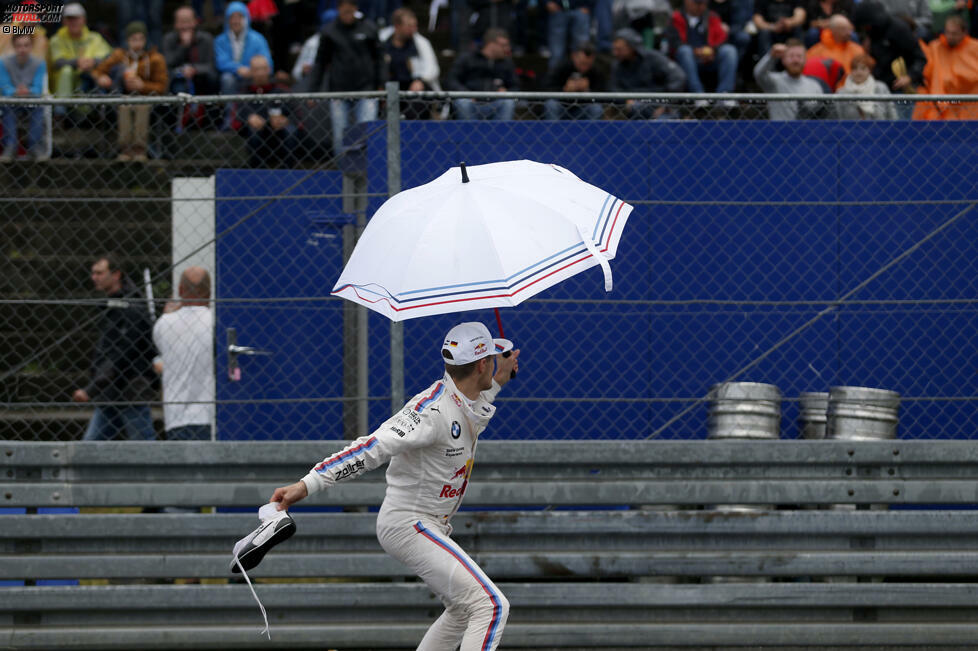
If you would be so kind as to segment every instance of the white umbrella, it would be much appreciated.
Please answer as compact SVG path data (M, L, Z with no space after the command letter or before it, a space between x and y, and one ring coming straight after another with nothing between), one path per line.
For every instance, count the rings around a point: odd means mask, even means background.
M600 264L603 270L606 292L612 289L610 265L632 206L586 182L560 166L525 160L452 168L431 182L399 193L384 203L371 219L331 293L363 305L399 322L404 319L469 310L514 306L566 278Z

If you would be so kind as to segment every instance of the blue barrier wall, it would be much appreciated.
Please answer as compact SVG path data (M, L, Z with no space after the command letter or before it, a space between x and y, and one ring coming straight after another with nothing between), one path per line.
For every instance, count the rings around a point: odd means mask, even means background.
M314 401L342 396L342 307L339 301L323 300L342 268L342 224L348 221L339 198L306 198L310 195L340 195L343 179L339 172L296 170L220 170L216 177L217 297L224 300L215 311L217 399L226 403L218 406L218 437L225 440L342 438L342 403ZM228 377L227 328L236 328L238 344L270 352L270 356L240 356L240 379L234 382Z
M470 165L521 158L560 163L587 181L636 204L614 262L615 290L605 296L600 269L588 270L520 306L502 311L506 332L524 351L523 373L485 436L499 438L638 438L647 436L708 390L811 322L826 305L864 282L975 199L973 163L978 143L968 124L692 121L670 123L402 122L402 189L425 183L462 160ZM774 383L787 397L844 384L894 389L905 396L901 417L901 437L970 437L977 421L973 401L917 399L975 395L978 317L973 306L948 301L974 298L978 284L978 225L970 213L861 289L851 298L871 302L839 307L774 351L737 379ZM337 214L340 204L296 199L274 203L218 246L219 284L234 283L240 296L325 296L340 272L335 239L314 251L308 244L310 214ZM218 398L338 396L341 386L339 301L270 309L251 305L219 309L219 344L227 324L238 323L250 346L285 340L275 363L252 358L244 371L261 380L259 392L225 382ZM253 405L222 407L222 438L334 438L340 431L339 404L311 406ZM441 375L438 346L447 329L460 320L479 319L495 328L491 311L405 321L406 393L417 393ZM370 313L370 426L389 415L389 321ZM220 198L254 193L253 188L283 189L309 173L300 171L221 171L217 186ZM368 191L387 193L386 133L378 128L367 144ZM701 438L706 436L706 407L701 405L660 433L660 438ZM222 202L218 207L218 233L261 202ZM339 189L338 173L318 173L294 193ZM796 404L784 404L783 437L796 437ZM369 215L384 201L371 198Z
M973 176L978 144L973 125L897 123L690 121L671 123L501 123L415 122L401 124L402 189L425 183L462 160L470 165L523 158L562 164L584 179L626 200L668 202L773 202L766 205L716 204L636 205L613 263L615 291L605 297L596 268L540 295L568 301L564 305L529 303L504 312L507 331L526 349L526 373L513 395L585 399L559 403L538 401L507 404L493 424L491 435L524 438L643 438L687 405L683 402L605 403L600 399L699 396L810 321L824 306L790 302L831 301L854 288L977 198ZM811 326L738 379L774 383L787 397L844 384L895 389L906 397L975 396L978 380L972 368L978 318L973 307L921 302L975 298L978 244L978 215L968 215L858 292L852 299L916 303L843 307ZM971 436L976 414L972 401L903 401L900 435L910 438ZM489 313L405 322L408 391L422 387L436 370L439 338L454 321L471 316L493 323ZM701 406L660 434L664 438L697 438L706 436L706 408ZM368 148L371 192L386 190L386 142L377 135ZM672 301L775 301L778 305L612 305L620 299ZM785 437L796 436L796 404L785 404L782 432ZM830 202L870 202L877 205L834 205ZM596 304L574 304L574 299L594 299Z

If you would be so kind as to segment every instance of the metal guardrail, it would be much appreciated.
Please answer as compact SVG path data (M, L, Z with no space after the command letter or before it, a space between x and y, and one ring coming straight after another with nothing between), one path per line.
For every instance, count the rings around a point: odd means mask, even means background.
M509 597L513 609L503 643L519 648L700 647L715 645L895 646L972 644L978 632L978 521L969 510L815 509L836 500L851 504L964 503L978 493L978 449L964 441L484 442L465 504L482 507L456 516L454 536ZM381 550L374 536L375 514L365 512L295 512L299 533L252 572L272 623L272 643L258 637L254 604L243 585L171 585L170 578L226 578L230 546L255 523L251 513L85 513L86 506L255 505L343 442L267 443L5 443L0 446L0 498L29 512L2 516L0 531L0 580L25 580L26 586L0 588L0 646L15 648L175 648L413 647L441 608L435 597ZM382 473L329 490L319 505L375 505L383 496ZM110 585L36 586L42 579L98 579ZM54 504L82 507L81 515L56 515L30 512ZM723 511L724 504L780 504L773 510ZM716 576L737 576L742 583L710 583Z

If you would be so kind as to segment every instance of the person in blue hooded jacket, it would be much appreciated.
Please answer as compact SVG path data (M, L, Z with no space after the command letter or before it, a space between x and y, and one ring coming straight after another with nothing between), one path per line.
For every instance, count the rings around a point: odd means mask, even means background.
M248 10L244 2L234 1L229 4L225 12L225 29L214 41L216 65L220 78L220 94L238 94L251 77L249 63L254 55L262 55L267 59L273 71L274 67L268 43L262 35L251 28Z

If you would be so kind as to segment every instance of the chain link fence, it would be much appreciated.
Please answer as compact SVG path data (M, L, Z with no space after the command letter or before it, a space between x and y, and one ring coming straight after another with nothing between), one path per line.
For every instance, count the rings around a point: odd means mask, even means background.
M616 291L606 295L596 269L576 277L501 315L506 333L522 349L520 378L499 399L503 407L486 436L502 438L706 438L707 390L718 381L745 380L776 384L784 395L781 436L797 437L798 394L844 384L891 389L901 393L901 438L974 438L976 427L976 232L975 123L847 119L911 113L905 96L858 101L838 96L532 94L392 94L385 93L53 100L3 100L0 107L21 109L21 135L12 159L0 165L4 240L0 327L0 438L7 440L77 440L90 432L97 407L123 437L168 438L159 378L153 369L152 327L178 292L180 273L193 264L210 271L214 392L178 401L207 407L207 436L222 439L326 439L356 436L379 424L394 408L441 376L438 347L450 325L477 318L495 330L495 317L486 311L413 320L397 325L328 294L372 212L393 192L432 180L449 167L523 158L557 163L635 207L613 264ZM148 107L145 146L119 137L119 111L132 104ZM379 118L336 131L339 102L369 104ZM109 297L92 267L107 254L123 271L121 294ZM31 142L30 110L43 112L42 143ZM770 121L770 105L790 106L796 120ZM967 105L968 97L941 97L934 101ZM109 363L109 376L97 383L98 367Z

